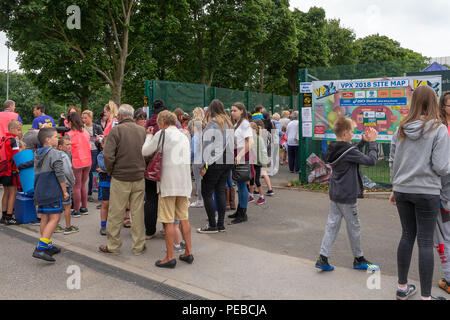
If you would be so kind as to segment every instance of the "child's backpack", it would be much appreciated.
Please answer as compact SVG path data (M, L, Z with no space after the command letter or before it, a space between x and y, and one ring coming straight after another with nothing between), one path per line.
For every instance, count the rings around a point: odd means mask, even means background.
M7 145L6 144L10 139L3 136L0 141L0 176L5 176L9 175L9 161L7 157L7 153L6 149Z

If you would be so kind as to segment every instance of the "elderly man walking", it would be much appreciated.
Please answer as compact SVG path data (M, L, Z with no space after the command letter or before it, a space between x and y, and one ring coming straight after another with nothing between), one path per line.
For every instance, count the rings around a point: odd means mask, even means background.
M110 201L106 231L107 233L107 245L100 246L99 250L104 253L119 254L122 243L120 237L120 232L123 222L123 217L128 201L131 206L131 213L132 223L131 232L133 243L133 255L141 255L145 249L144 201L145 189L144 175L145 169L145 161L141 151L146 137L146 133L144 128L135 124L133 119L134 109L129 105L124 104L120 106L118 113L118 118L119 124L112 128L109 134L103 151L104 161L107 172L111 177Z

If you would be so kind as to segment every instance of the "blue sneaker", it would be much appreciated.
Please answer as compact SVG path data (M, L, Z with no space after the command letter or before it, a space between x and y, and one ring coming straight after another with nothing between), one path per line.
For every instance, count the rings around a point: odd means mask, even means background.
M355 258L353 264L353 268L359 270L363 270L376 271L380 269L381 268L377 265L373 264L367 260L363 257L359 257L361 258Z
M335 268L328 263L328 258L322 255L320 255L320 256L316 262L315 267L324 271L333 271L334 269Z
M80 211L73 211L71 214L71 215L73 218L77 218L81 217L81 215Z

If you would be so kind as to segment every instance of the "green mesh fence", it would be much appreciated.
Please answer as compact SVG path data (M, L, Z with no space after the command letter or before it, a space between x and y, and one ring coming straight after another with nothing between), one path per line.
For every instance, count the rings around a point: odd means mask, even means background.
M151 80L153 81L146 81L145 88L146 95L149 99L150 106L154 100L159 99L163 100L170 110L177 108L181 108L186 112L190 112L197 107L205 107L215 98L220 99L224 104L225 108L230 108L233 103L238 102L244 103L249 111L252 111L256 105L263 105L267 111L273 113L277 112L279 113L283 110L297 109L298 103L298 96L281 96L270 94L213 87L196 84Z
M379 63L366 64L348 65L325 67L307 68L307 81L332 80L340 80L363 79L389 77L402 77L410 73L417 73L429 65L423 60L406 60L402 61L391 61ZM389 165L388 161L389 157L390 143L379 143L378 161L376 166L372 167L361 167L362 173L375 183L378 188L391 188ZM310 138L304 138L306 146L306 158L313 152L323 159L323 152L326 148L325 142L318 140L313 140ZM310 170L306 165L300 168L309 174ZM293 107L297 110L297 105ZM368 180L366 184L370 184ZM426 73L421 74L426 76Z

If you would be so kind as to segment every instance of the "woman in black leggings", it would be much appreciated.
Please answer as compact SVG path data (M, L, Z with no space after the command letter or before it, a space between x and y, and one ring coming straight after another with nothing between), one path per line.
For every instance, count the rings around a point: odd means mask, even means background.
M393 186L393 192L390 198L391 203L397 206L402 228L402 234L397 253L398 273L398 281L397 300L405 300L415 293L416 289L414 285L408 285L408 274L414 243L417 236L419 252L419 270L422 300L440 300L445 298L431 296L431 291L434 265L433 236L439 211L441 182L440 176L447 175L450 169L449 161L450 141L446 126L442 124L437 103L437 97L433 89L425 85L417 88L413 94L409 113L401 123L392 140L390 157L391 179Z

